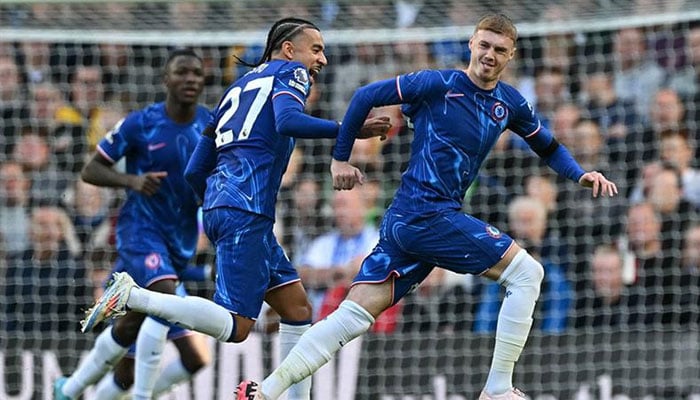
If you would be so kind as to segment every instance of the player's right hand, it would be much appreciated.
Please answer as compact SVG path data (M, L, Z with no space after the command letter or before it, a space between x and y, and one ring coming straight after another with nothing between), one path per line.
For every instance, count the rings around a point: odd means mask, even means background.
M159 171L157 172L148 172L142 175L135 176L134 175L130 185L131 189L146 195L151 196L157 192L160 187L162 179L164 179L169 174L165 171Z
M331 163L331 171L333 186L334 190L350 190L354 187L356 183L364 184L364 176L360 170L346 161L340 161L333 159Z
M387 116L381 116L377 117L368 118L363 125L360 131L356 136L356 138L361 139L367 139L375 137L380 137L381 140L385 140L387 138L387 134L390 128L392 127L390 118Z

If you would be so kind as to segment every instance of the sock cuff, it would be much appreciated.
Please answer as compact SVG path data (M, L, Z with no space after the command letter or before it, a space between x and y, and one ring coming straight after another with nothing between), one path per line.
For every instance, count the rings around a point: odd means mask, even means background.
M305 324L301 325L293 324L289 324L281 321L279 325L279 330L278 328L279 333L284 333L295 334L300 335L307 331L311 325L311 321L309 321Z
M312 320L295 321L291 321L282 319L280 321L280 325L299 326L311 325L312 324Z
M351 312L359 317L364 319L371 324L375 323L375 318L365 309L361 306L355 302L350 300L345 300L340 304L339 308L343 308Z

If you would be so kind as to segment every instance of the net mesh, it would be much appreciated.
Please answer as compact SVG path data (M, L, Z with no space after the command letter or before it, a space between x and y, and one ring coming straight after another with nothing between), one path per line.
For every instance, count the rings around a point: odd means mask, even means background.
M698 332L700 257L700 166L697 161L700 70L700 2L694 0L638 1L512 1L366 0L270 1L46 1L0 2L0 270L0 399L51 398L51 379L74 370L83 352L92 346L94 335L77 333L82 311L98 293L115 260L114 226L124 191L97 188L79 181L79 171L107 131L128 112L164 99L161 70L170 50L183 45L196 47L204 59L206 82L202 102L212 108L228 85L248 70L234 63L234 56L255 61L261 53L267 29L277 18L293 15L311 19L324 29L329 64L317 81L306 107L311 115L340 120L355 89L365 83L424 68L454 68L467 63L467 43L477 18L486 11L505 11L519 26L518 54L503 79L523 92L546 124L587 170L600 170L619 184L620 197L592 199L588 191L553 175L516 135L503 134L465 198L465 211L509 233L543 263L546 274L530 340L516 368L515 382L535 399L642 398L675 399L700 397L700 369ZM347 347L315 377L314 399L475 399L488 373L501 289L483 279L436 270L421 287L384 315L364 338ZM349 213L338 206L329 182L330 140L300 140L279 194L276 234L305 281L318 319L329 313L344 296L355 258L366 254L374 239L338 260L318 239L344 223L335 215ZM242 345L213 344L214 362L194 380L163 399L227 399L239 378L261 379L276 362L275 315L266 311L252 339ZM372 111L393 119L388 141L357 141L352 158L370 178L359 194L361 205L353 208L373 232L406 167L412 135L396 106ZM203 237L194 266L214 263L212 247ZM211 298L213 284L188 282L190 293ZM320 271L337 267L327 280ZM56 245L60 252L41 251Z

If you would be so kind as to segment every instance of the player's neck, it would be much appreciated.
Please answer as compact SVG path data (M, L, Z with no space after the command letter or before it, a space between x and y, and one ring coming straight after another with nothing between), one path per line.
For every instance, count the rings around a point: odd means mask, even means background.
M186 123L191 121L194 117L196 108L196 104L186 104L166 101L166 110L168 117L172 120L177 123Z
M479 78L476 74L472 69L468 67L468 68L463 70L472 83L481 89L486 90L493 90L496 86L499 80L489 81L485 81Z

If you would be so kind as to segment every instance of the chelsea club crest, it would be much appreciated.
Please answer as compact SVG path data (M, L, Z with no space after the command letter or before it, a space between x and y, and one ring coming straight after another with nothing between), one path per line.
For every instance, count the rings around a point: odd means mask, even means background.
M506 118L507 114L507 110L505 106L501 102L497 102L495 103L494 103L491 109L491 118L497 122L499 122Z

